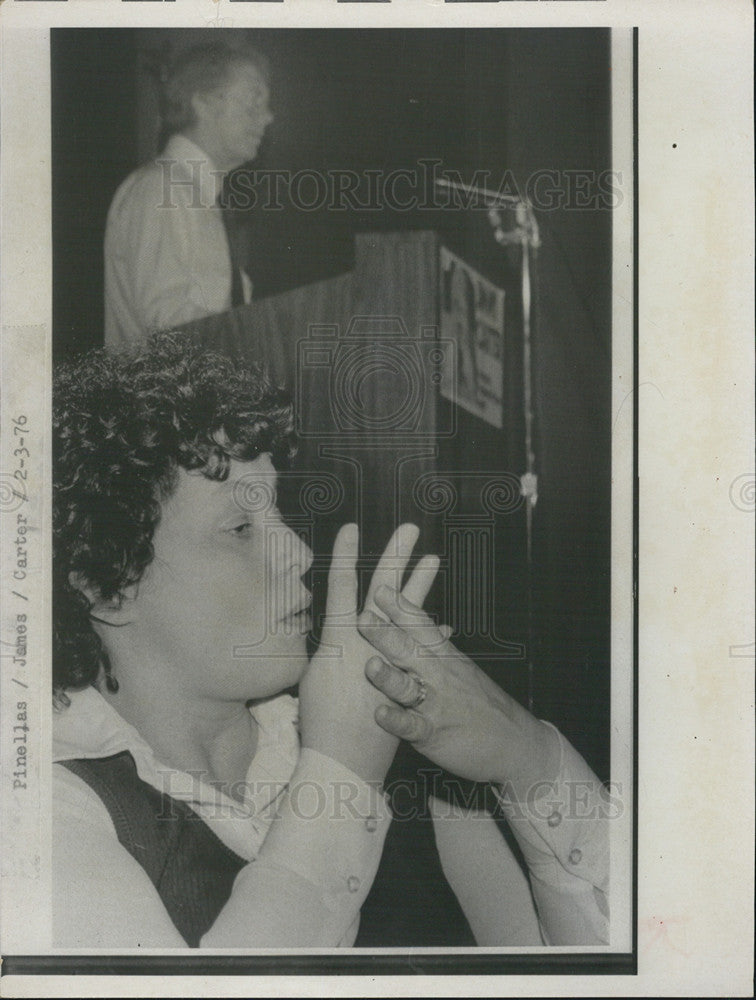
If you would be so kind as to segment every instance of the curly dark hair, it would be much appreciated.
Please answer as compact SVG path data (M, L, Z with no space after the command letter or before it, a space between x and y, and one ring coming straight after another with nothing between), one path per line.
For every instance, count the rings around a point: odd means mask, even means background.
M232 459L248 461L269 452L275 465L284 465L295 452L292 408L288 395L261 370L203 348L189 336L171 333L154 335L139 353L114 355L98 349L56 369L53 384L53 687L55 693L95 683L103 667L110 683L108 658L90 619L94 603L83 590L103 601L121 601L126 588L138 582L154 556L152 542L163 504L176 488L178 469L199 470L209 479L226 480Z

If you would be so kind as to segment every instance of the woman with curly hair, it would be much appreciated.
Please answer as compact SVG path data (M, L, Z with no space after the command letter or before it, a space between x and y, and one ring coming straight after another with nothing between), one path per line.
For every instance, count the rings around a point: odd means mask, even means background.
M412 524L399 527L374 573L361 616L357 611L357 525L345 525L337 535L329 574L325 621L318 651L307 659L311 596L303 582L313 553L282 520L275 499L276 476L294 452L293 417L287 397L262 374L173 334L162 334L135 356L93 353L58 370L54 384L54 937L55 947L332 947L354 943L362 905L375 877L391 816L381 786L401 736L432 760L465 778L493 783L529 868L530 884L489 817L433 813L441 862L479 944L604 943L607 939L606 824L595 812L603 800L597 779L557 732L522 709L448 642L448 629L436 627L420 609L439 567L436 557L423 557L401 587L418 531ZM554 821L575 779L592 783L593 820Z

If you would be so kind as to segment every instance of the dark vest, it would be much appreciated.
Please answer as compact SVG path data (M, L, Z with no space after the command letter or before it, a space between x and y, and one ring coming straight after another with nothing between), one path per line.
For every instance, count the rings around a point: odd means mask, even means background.
M198 947L201 938L212 925L229 897L235 877L247 861L226 846L190 806L159 791L139 778L132 755L125 751L107 758L70 760L61 763L90 786L108 809L121 845L132 855L149 876L174 924L189 946Z
M126 751L107 758L70 760L61 763L89 785L108 809L120 843L148 874L175 925L189 946L197 947L230 896L235 876L247 862L224 844L209 827L187 804L171 798L140 779L132 756ZM425 793L417 793L410 805L392 793L392 784L399 794L409 786L396 778L386 784L397 819L391 823L377 876L362 909L356 947L469 947L476 943L457 900L443 875ZM395 777L406 769L397 767L391 768ZM425 784L414 782L413 789L422 789Z

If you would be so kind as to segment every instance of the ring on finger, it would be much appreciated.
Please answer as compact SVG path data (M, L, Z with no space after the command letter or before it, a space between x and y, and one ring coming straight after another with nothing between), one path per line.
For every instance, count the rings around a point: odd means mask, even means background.
M417 692L413 700L404 706L410 709L416 709L425 701L427 694L427 686L424 680L418 675L414 673L410 673L410 676L416 681L417 687Z

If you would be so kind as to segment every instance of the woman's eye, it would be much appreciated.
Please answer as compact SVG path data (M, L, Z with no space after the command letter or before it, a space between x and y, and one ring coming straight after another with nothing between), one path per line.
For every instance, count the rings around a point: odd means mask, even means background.
M250 522L243 522L228 530L230 534L237 536L245 536L250 533L252 526Z

